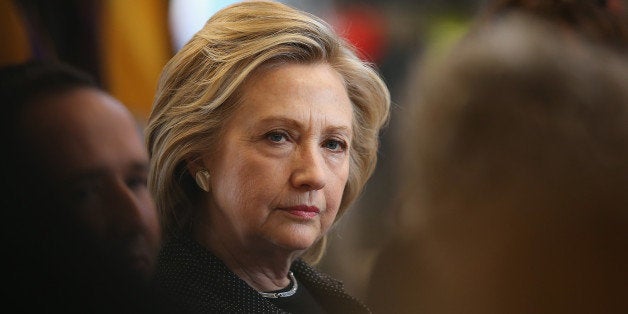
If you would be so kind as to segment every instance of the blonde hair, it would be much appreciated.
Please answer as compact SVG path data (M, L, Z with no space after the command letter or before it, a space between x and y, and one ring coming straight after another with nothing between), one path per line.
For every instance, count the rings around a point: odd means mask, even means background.
M147 146L151 158L149 180L149 187L162 217L164 231L190 231L200 193L186 169L186 160L194 159L213 148L220 137L223 124L238 106L243 84L258 68L286 63L328 63L342 76L354 110L353 135L349 176L336 220L343 215L362 190L376 165L379 131L389 119L390 96L387 87L372 66L360 60L349 45L336 34L328 24L312 15L273 1L247 1L228 6L211 17L204 26L166 65L162 73L146 131ZM310 262L316 262L322 257L326 241L324 237L302 256Z

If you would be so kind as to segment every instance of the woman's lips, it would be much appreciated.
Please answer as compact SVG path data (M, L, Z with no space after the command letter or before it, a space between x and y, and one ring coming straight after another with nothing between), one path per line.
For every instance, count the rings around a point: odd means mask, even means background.
M316 216L320 213L320 211L316 206L298 205L299 206L295 206L284 208L282 209L293 215L294 215L305 218L312 218Z

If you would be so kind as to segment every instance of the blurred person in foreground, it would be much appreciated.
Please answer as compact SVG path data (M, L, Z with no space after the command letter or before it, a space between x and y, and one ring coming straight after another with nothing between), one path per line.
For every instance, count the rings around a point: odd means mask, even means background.
M149 185L164 223L165 241L158 260L156 278L163 288L198 312L248 312L341 313L369 312L362 303L344 291L342 283L311 267L322 257L327 232L346 211L361 191L375 166L379 131L387 120L390 102L387 88L375 70L360 60L349 45L336 35L328 25L317 17L273 1L246 1L229 6L213 15L202 29L172 58L163 71L146 134L151 163Z
M553 25L528 15L511 14L492 25L482 28L465 38L439 63L429 65L416 84L416 99L404 125L407 131L403 168L406 174L402 180L405 190L400 218L404 223L404 232L382 252L372 274L367 302L376 313L628 313L628 193L628 65L625 58L606 46L567 36Z
M508 15L513 12L521 12L532 15L547 22L555 24L558 31L567 36L575 33L579 40L584 40L606 45L624 54L628 53L628 16L626 12L626 0L545 0L541 1L533 0L489 0L484 3L480 10L480 14L476 21L480 26L486 23L490 23Z
M3 176L3 236L8 259L3 297L20 312L50 311L98 313L159 312L152 304L148 288L160 242L160 227L156 210L147 187L148 159L141 132L133 116L124 106L96 85L89 75L69 65L53 61L29 61L24 63L8 65L0 69L0 99L3 110L1 126L5 151L1 165Z

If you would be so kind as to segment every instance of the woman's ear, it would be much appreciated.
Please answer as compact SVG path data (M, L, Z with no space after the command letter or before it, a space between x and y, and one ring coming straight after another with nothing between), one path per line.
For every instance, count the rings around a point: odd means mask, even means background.
M195 180L197 184L200 188L206 192L209 192L210 182L209 183L210 176L209 172L203 164L203 161L201 157L193 159L186 159L186 163L187 163L186 167L188 172Z
M186 161L186 168L188 173L193 177L195 177L196 173L201 170L206 170L202 157L198 156L197 157L191 158L187 158Z

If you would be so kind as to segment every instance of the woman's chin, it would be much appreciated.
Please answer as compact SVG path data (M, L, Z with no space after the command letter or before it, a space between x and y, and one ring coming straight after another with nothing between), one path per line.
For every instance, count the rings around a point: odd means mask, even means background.
M297 252L298 251L304 251L310 248L320 237L320 232L317 230L299 230L299 232L285 232L277 233L272 236L271 241L274 245L281 248L285 250Z

